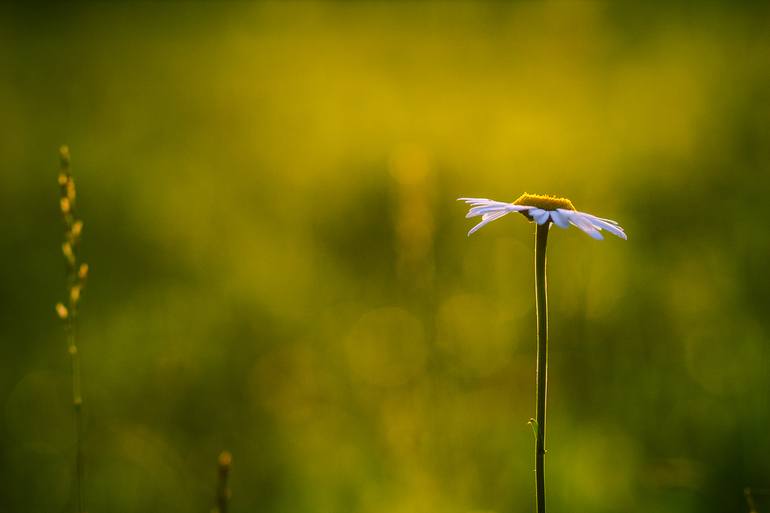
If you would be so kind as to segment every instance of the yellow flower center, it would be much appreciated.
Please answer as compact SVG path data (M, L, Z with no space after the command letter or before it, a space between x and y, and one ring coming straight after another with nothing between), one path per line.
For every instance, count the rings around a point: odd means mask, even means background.
M554 210L558 209L575 210L572 202L568 199L554 196L533 194L524 193L512 203L515 205L524 205L539 208L545 210Z

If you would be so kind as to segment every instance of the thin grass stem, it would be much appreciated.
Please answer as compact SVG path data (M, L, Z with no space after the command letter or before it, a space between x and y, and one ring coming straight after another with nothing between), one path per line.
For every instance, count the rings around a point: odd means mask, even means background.
M749 486L744 489L744 494L747 504L749 508L749 513L758 513L757 510L755 501L753 495L752 490Z
M218 479L216 499L216 506L213 513L227 513L231 492L229 486L228 480L232 462L232 457L231 453L227 451L223 451L219 456L218 461Z
M64 322L67 347L71 365L72 395L75 429L75 504L77 513L86 512L84 486L84 459L83 452L84 426L83 422L80 361L76 332L79 301L88 272L87 264L79 262L78 251L83 222L76 217L76 191L74 181L70 172L70 158L69 149L63 145L60 149L60 170L58 180L60 188L60 208L65 227L65 240L61 247L67 267L67 295L66 306L62 303L56 304L56 310L59 316Z

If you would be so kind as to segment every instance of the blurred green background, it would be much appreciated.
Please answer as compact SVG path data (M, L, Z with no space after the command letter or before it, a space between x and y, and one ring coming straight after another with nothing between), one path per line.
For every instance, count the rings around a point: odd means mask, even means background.
M66 294L57 184L57 147L70 144L84 227L83 254L92 271L83 302L80 338L86 418L88 512L209 511L213 503L218 452L233 451L232 512L532 512L534 501L534 441L527 419L534 415L535 323L533 307L533 228L518 215L493 223L469 239L460 195L514 200L523 191L566 195L582 210L621 221L630 239L595 242L577 230L553 230L549 248L551 326L547 490L551 511L608 512L748 512L743 487L754 487L758 512L770 513L770 215L770 10L748 4L509 3L281 4L170 3L0 6L0 282L0 512L73 512L73 434L66 346L53 306Z

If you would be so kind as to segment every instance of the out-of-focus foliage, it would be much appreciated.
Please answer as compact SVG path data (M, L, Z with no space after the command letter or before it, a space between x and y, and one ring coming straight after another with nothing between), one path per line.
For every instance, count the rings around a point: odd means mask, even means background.
M233 4L167 3L0 6L0 474L0 512L71 511L74 449L65 341L53 307L65 292L56 179L58 145L70 144L84 227L83 257L91 264L91 280L83 298L80 335L85 403L88 512L208 511L213 504L219 451L233 451L232 512L402 513L531 511L534 491L533 438L526 420L534 414L533 229L519 216L507 216L468 239L461 195L514 199L524 191L568 195L579 209L621 221L630 239L595 242L577 230L553 232L549 252L551 327L547 493L554 512L747 512L743 488L770 489L770 217L765 209L770 192L770 19L767 8L696 3L675 8L617 3ZM757 509L770 513L770 498L757 492Z

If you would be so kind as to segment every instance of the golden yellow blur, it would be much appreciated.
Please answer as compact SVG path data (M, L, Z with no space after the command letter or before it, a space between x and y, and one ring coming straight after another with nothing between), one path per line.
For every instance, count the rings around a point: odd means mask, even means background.
M535 413L534 227L519 216L501 218L470 237L463 196L510 201L528 190L570 198L580 211L619 221L630 237L597 242L576 229L551 229L548 260L551 327L546 488L550 511L699 513L748 512L747 486L759 513L770 512L770 272L770 219L761 200L770 194L770 9L760 5L684 3L678 6L588 2L262 3L173 2L0 6L0 111L4 128L0 143L0 291L0 512L74 511L74 440L66 343L61 332L64 289L76 304L83 398L86 506L90 513L211 511L217 504L217 458L226 449L235 462L227 477L230 513L504 513L534 511L534 441L528 421ZM76 269L88 290L66 289L64 257L74 262L73 240L61 244L61 216L73 210L88 224L76 255L91 266ZM71 149L77 191L66 176L58 177L57 150L65 142Z

